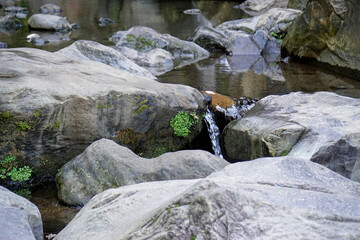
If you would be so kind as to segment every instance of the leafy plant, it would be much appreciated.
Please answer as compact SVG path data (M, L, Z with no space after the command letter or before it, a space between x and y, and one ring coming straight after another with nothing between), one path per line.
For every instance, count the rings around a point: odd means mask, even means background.
M174 134L180 137L186 137L190 132L190 128L198 123L198 117L194 114L189 114L185 112L181 111L180 111L175 117L171 119L170 124L174 131Z
M29 166L25 166L20 168L18 168L18 164L16 161L16 157L11 155L10 156L6 156L2 162L0 164L0 179L5 179L9 177L12 181L22 182L27 181L31 177L32 171Z
M283 42L284 37L285 39L286 33L282 32L284 33L277 33L279 34L272 32L271 31L271 35L280 41L281 45Z
M22 121L20 121L16 123L16 126L17 130L22 131L27 131L31 129L31 126L30 126L26 123Z

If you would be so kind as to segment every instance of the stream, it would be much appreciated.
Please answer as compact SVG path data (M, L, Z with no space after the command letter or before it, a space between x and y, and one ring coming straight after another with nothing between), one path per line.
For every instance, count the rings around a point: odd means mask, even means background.
M188 39L198 26L216 26L225 21L250 17L240 9L235 9L234 6L239 4L239 1L141 0L40 0L34 1L22 0L17 2L17 6L27 7L30 13L21 20L23 27L16 32L0 31L0 42L7 43L9 48L22 47L27 47L43 49L49 51L56 51L65 47L80 39L91 40L107 45L113 45L108 39L115 31L125 30L137 25L142 25L150 27L161 33L168 33L181 39ZM344 96L360 97L360 81L343 76L315 66L303 63L265 62L262 70L257 67L259 59L245 59L241 56L229 56L221 54L212 54L209 58L193 64L175 69L158 77L158 82L189 85L201 91L214 91L233 98L247 97L260 99L269 95L281 95L296 91L300 91L310 93L320 91L332 91ZM56 185L51 183L31 189L23 190L22 194L38 206L42 214L44 225L44 234L57 233L75 216L79 209L66 207L60 204L56 197ZM71 24L75 22L81 27L69 33L47 33L54 39L50 43L40 46L36 46L26 41L26 36L31 33L45 34L43 32L29 31L27 21L28 17L37 12L41 6L48 2L58 4L62 9L61 16L66 16ZM222 157L218 141L220 133L212 119L212 113L208 111L206 117L215 154ZM98 25L97 22L100 17L109 17L116 23L103 27ZM201 9L201 14L184 14L185 9ZM5 16L4 7L0 11L0 16ZM270 73L266 69L271 69Z

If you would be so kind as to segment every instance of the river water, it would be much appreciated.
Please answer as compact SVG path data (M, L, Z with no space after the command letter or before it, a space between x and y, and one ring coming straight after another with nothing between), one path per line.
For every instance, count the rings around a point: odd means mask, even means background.
M125 30L137 25L142 25L150 27L161 33L167 33L184 40L188 39L198 26L216 26L225 21L250 17L245 13L233 7L242 1L235 1L142 0L23 0L15 2L17 6L28 8L29 13L21 20L24 26L16 32L0 30L0 42L7 43L10 48L17 47L33 47L51 51L56 51L71 44L77 40L83 39L96 41L108 45L113 45L108 39L115 31ZM201 91L211 90L232 97L240 97L261 98L271 94L284 94L296 91L310 92L323 91L331 91L347 96L360 97L360 82L312 65L301 63L270 62L265 59L255 57L233 56L228 56L220 54L212 54L210 58L172 71L158 77L158 81L166 83L177 83L189 85ZM41 188L33 189L28 198L38 205L43 215L45 233L56 233L68 222L77 211L77 209L66 208L57 202L55 186L50 185ZM28 17L39 12L39 7L46 3L55 3L62 8L61 16L66 16L70 23L77 23L81 28L66 34L30 31L27 24ZM31 33L37 33L53 39L50 44L36 46L26 41L26 36ZM107 17L115 21L115 23L104 27L99 26L97 22L100 17ZM193 15L185 14L183 10L198 8L202 13ZM0 16L5 16L4 7L0 11Z

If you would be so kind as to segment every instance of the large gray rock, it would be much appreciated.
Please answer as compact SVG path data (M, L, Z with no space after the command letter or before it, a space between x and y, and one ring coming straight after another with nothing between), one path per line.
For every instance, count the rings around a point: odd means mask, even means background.
M71 24L67 21L66 17L62 17L54 15L42 14L34 14L29 18L28 23L30 28L37 29L45 30L64 31L68 31L72 29Z
M195 62L209 57L209 52L204 49L196 44L192 42L186 41L181 40L172 36L168 34L161 34L150 28L142 26L136 26L126 31L119 31L115 33L110 37L110 41L114 42L118 48L125 47L131 48L139 52L145 53L158 48L162 49L168 52L175 58L176 62L175 67L179 65L181 66Z
M225 156L234 161L247 160L265 156L278 156L289 155L299 157L320 163L337 172L356 181L360 181L359 167L360 157L360 99L356 99L340 96L333 93L323 92L308 94L298 92L280 96L268 96L259 101L254 108L250 110L244 118L230 123L223 131L223 143Z
M232 164L202 180L182 180L146 183L139 184L108 190L94 197L79 213L68 226L56 236L55 240L90 239L228 239L355 239L360 238L360 185L341 176L318 164L290 157L266 158L248 162Z
M71 58L83 60L88 60L100 62L111 66L134 74L140 76L147 77L152 79L156 79L150 72L134 63L122 54L114 49L93 41L81 40L75 42L71 45L57 52L67 56Z
M0 113L0 147L0 160L9 153L16 155L19 165L24 164L36 169L38 176L55 175L58 168L82 152L89 145L96 140L103 138L108 138L127 146L136 152L148 157L152 157L158 153L177 150L183 148L201 131L203 115L205 108L204 98L201 93L191 87L179 85L163 84L151 79L135 75L98 62L72 59L61 54L35 49L21 48L23 49L0 49ZM198 115L198 122L189 129L189 134L185 137L177 137L170 125L170 121L180 111Z
M197 150L168 153L152 159L146 159L138 156L130 150L117 144L110 140L102 139L92 144L81 154L63 166L56 176L56 180L59 199L69 205L84 205L95 195L102 192L107 189L143 182L179 179L188 179L203 178L211 174L212 172L220 170L226 166L228 162L205 151Z
M41 12L39 13L48 14L57 14L61 12L61 8L57 5L52 3L49 3L42 5L39 10Z
M286 8L289 0L264 0L260 1L256 0L247 0L240 5L236 7L238 7L240 8L247 13L254 16L254 15L258 15L272 8Z
M360 28L358 27L360 12L360 6L359 1L349 1L351 0L339 1L328 0L324 1L317 0L308 2L306 9L302 15L294 21L284 41L284 47L289 54L297 56L301 58L312 58L322 63L329 64L333 66L350 69L348 71L340 70L343 74L347 73L359 78L360 64L360 46L358 43L358 37L360 34Z
M43 240L43 229L40 211L38 209L35 205L26 199L17 195L4 187L0 186L0 218L1 234L0 239L6 240L8 239L31 240Z
M141 52L131 48L127 47L115 47L115 49L128 58L135 62L140 66L146 69L154 75L158 76L172 70L175 64L174 62L175 58L167 51L160 48L156 48L147 52Z

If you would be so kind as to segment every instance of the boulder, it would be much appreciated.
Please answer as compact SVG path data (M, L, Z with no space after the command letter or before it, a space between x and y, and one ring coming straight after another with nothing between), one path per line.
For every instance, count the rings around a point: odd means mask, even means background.
M196 44L192 42L186 41L181 40L172 36L168 34L161 34L150 28L142 26L136 26L126 31L119 31L115 33L111 36L109 40L115 43L118 48L125 47L131 48L139 52L145 52L145 53L158 48L162 49L168 52L175 58L176 62L175 67L179 65L181 66L195 62L209 57L209 52L204 49ZM137 54L138 57L142 55Z
M289 0L288 3L287 7L290 8L302 10L302 11L305 10L306 6L309 1L310 0Z
M356 25L359 21L360 11L360 4L356 1L324 1L316 0L308 3L306 9L303 14L296 19L289 30L284 42L284 49L290 54L302 58L309 58L314 59L323 64L332 66L331 69L335 70L334 66L339 67L342 74L348 74L358 78L360 69L360 46L358 43L358 37L360 34L360 28Z
M194 42L200 46L201 46L211 52L227 52L227 49L229 45L228 37L226 33L220 30L214 29L210 27L205 26L201 26L196 29L194 34L189 39L189 40Z
M272 8L286 8L289 0L264 0L260 1L256 0L246 0L246 1L236 7L241 9L250 15L254 16L257 15L258 15Z
M160 152L173 151L184 148L202 130L202 121L206 108L202 94L195 89L184 85L163 84L151 79L135 75L98 62L72 59L58 53L53 53L36 49L23 48L19 49L0 49L0 111L0 159L9 154L16 156L20 166L27 165L37 170L37 176L53 176L62 165L84 151L86 147L96 140L103 138L111 139L147 157L153 157ZM170 125L170 121L180 112L185 112L198 121L187 128L187 136L180 137L174 134L174 130Z
M15 16L11 15L7 15L3 17L0 17L0 30L2 29L15 31L21 28L22 26L21 22Z
M292 157L281 157L279 158L264 158L253 161L232 164L204 179L196 180L179 180L143 183L108 190L95 196L77 215L70 224L66 227L56 236L55 240L90 239L228 239L316 239L360 239L360 206L359 202L360 192L360 185L343 177L316 163Z
M28 23L30 28L35 29L45 30L62 31L70 31L72 27L71 28L71 24L67 21L66 17L62 17L54 15L42 14L34 14L29 18Z
M306 94L298 92L281 96L269 96L262 99L242 118L227 125L223 132L224 155L233 161L247 160L265 156L278 156L289 155L299 157L322 164L346 177L359 181L358 167L355 163L360 161L360 99L354 99L327 92L319 92L312 94Z
M100 17L98 21L98 25L102 27L113 24L114 22L115 24L115 21L109 18L101 17Z
M65 41L70 41L70 36L71 32L47 31L31 31L31 35L30 33L27 37L27 41L40 46L46 44L60 44Z
M129 59L130 59L138 65L146 69L150 72L155 76L158 76L170 71L174 68L174 64L175 59L169 52L164 50L160 48L156 48L147 52L141 52L131 48L125 47L116 47L114 48Z
M63 54L71 58L75 59L84 60L88 60L100 62L111 66L134 74L139 76L146 77L152 79L156 79L150 72L143 68L139 66L127 58L122 54L114 49L93 41L83 40L78 40L71 45L57 52Z
M43 240L43 229L41 216L40 212L36 206L32 203L26 199L22 197L17 195L4 187L0 186L0 213L1 235L0 239L10 239L33 240Z
M42 5L39 10L40 13L47 14L57 14L61 12L61 8L57 5L52 3L49 3Z
M179 179L193 179L206 177L215 171L220 170L229 164L224 160L205 151L195 150L182 151L171 153L166 153L156 158L150 159L146 159L137 155L125 147L123 147L110 140L103 139L97 141L92 144L81 154L63 166L56 176L56 180L58 191L58 196L60 200L69 205L84 205L95 195L102 192L107 189L143 182Z

